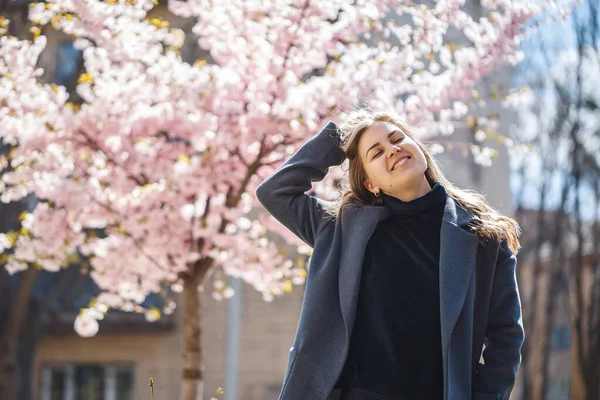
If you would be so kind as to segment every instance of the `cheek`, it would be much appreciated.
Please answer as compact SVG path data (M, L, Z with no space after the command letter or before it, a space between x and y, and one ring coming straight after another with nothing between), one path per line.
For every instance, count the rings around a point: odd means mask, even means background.
M395 178L391 175L385 162L385 160L380 160L375 167L376 171L374 171L375 180L380 187L390 186L388 185L393 182Z
M416 157L417 158L420 165L424 165L425 166L427 165L427 161L424 154L420 148L415 144L415 149L413 153Z
M370 163L364 167L365 177L371 180L372 183L378 186L382 185L381 184L383 173L385 173L385 169L378 160Z
M423 154L420 158L421 169L422 169L424 173L427 169L428 163L427 165L427 160Z
M377 180L378 173L371 162L363 167L364 168L365 178L373 181Z
M420 154L420 158L422 163L426 168L427 165L427 160L424 154L421 152Z

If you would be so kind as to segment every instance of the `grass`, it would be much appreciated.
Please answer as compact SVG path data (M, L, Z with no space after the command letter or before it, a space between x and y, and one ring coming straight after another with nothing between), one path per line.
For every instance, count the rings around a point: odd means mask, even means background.
M149 385L151 389L151 400L155 400L154 395L154 383L153 378L150 378L149 381ZM220 386L217 390L217 394L221 396L224 392L222 388ZM211 400L218 400L218 399L213 397Z

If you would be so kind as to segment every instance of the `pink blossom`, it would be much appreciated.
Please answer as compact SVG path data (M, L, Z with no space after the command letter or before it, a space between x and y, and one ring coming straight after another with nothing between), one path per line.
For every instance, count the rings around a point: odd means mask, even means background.
M96 335L99 329L99 324L96 318L88 312L81 312L77 317L74 323L74 329L80 336L85 337L92 337Z
M96 302L106 307L149 313L138 305L148 294L181 289L181 277L197 262L211 258L213 279L225 274L243 278L269 301L289 290L289 282L303 284L306 274L305 267L282 250L281 236L296 246L304 246L282 226L260 214L253 194L259 182L332 117L341 118L356 105L365 100L375 109L392 108L422 133L451 132L455 120L463 117L473 84L500 65L519 60L518 42L523 34L521 24L540 10L538 6L504 0L484 1L494 17L476 20L463 11L464 0L437 1L433 9L389 0L367 2L292 0L169 1L171 13L197 20L193 29L198 45L210 53L211 62L187 63L175 52L184 40L182 31L145 20L152 0L110 3L97 0L51 0L31 7L29 19L45 25L59 14L71 14L72 18L58 18L56 28L77 38L76 46L83 50L86 74L75 89L84 102L78 109L68 104L65 87L41 84L37 60L47 41L41 36L33 42L0 37L0 89L2 140L15 146L10 161L13 170L2 175L2 201L12 201L34 193L39 203L24 222L29 232L19 235L6 266L13 273L34 262L53 272L66 264L68 256L78 251L91 259L90 275L103 291ZM74 327L83 336L96 334L102 310L81 313ZM462 49L446 46L450 28L460 30L469 40ZM337 168L316 190L328 201L336 195L329 183L342 172ZM217 285L212 289L218 299L233 296L232 289ZM392 12L410 19L412 25L385 18ZM488 163L488 150L474 150L480 163ZM90 232L103 228L102 238ZM173 303L164 312L173 312Z

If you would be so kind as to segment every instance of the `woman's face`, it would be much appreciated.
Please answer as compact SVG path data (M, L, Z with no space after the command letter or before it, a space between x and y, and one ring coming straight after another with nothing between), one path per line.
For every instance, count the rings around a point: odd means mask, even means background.
M358 151L367 177L364 184L370 192L376 193L380 190L388 194L401 193L416 184L422 183L427 166L425 156L417 144L397 126L388 122L376 121L362 134L358 144Z

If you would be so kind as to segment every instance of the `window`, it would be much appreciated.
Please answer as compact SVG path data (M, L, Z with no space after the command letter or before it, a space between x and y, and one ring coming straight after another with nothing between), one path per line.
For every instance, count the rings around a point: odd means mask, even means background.
M570 385L568 380L565 380L553 378L549 386L547 396L547 400L569 400Z
M569 325L558 325L553 329L551 341L552 349L557 350L568 350L570 347L570 329Z
M82 364L75 365L53 365L44 367L42 371L41 393L40 400L133 400L133 370L132 366L116 365Z
M82 51L75 48L72 42L67 42L60 45L57 50L57 59L55 83L64 86L68 89L74 88L82 66Z

